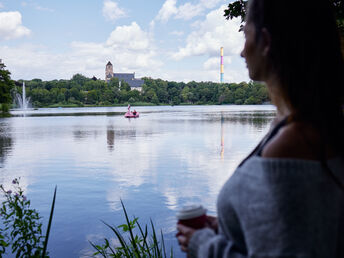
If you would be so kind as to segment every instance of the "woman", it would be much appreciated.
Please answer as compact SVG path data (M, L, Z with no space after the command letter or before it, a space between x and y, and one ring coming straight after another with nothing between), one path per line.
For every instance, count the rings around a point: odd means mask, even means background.
M265 81L271 99L277 110L277 115L270 131L251 154L241 163L233 175L224 185L217 200L218 220L209 217L209 225L206 229L197 230L178 224L178 241L182 250L187 252L190 257L344 257L344 131L343 104L344 73L343 58L340 51L339 37L329 1L323 0L252 0L249 4L246 24L244 30L246 41L241 56L245 59L251 80Z

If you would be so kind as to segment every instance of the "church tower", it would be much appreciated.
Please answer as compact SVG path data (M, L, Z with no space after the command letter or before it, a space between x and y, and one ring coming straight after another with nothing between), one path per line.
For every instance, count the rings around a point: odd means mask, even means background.
M105 81L108 82L109 82L112 77L114 76L113 71L113 66L110 61L109 61L106 66L105 73Z

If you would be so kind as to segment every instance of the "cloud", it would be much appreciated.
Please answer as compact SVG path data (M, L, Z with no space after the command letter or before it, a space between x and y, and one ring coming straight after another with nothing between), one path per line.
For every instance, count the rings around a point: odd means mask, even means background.
M125 17L126 17L126 14L124 10L120 8L116 2L109 0L105 0L103 6L103 14L106 19L112 21Z
M178 11L178 9L176 7L176 0L166 0L162 7L159 11L158 15L157 15L156 19L159 20L163 22L167 22L171 16L177 13Z
M193 5L189 3L186 3L180 6L179 6L177 14L175 15L175 19L178 19L189 20L196 16L200 15L203 11L204 10L204 6L200 5Z
M222 7L209 13L204 21L194 23L193 27L194 27L193 31L187 38L185 47L180 47L178 51L172 55L172 58L176 60L180 60L187 57L204 55L211 56L217 56L219 52L220 47L223 46L226 52L226 55L238 55L242 48L244 42L244 38L241 32L237 32L240 25L240 19L235 19L228 21L224 20L223 15L222 16L225 6Z
M220 57L211 57L203 64L203 68L207 70L219 70L220 66ZM231 64L232 60L230 57L226 57L224 60L224 65L229 64Z
M0 1L0 9L4 8L4 6Z
M18 38L29 35L30 34L30 30L22 25L22 17L20 12L16 11L14 12L0 12L0 39L4 39L6 40Z
M15 47L5 46L0 46L0 53L2 53L2 58L7 67L11 71L13 79L25 79L40 78L44 80L61 79L69 79L73 74L80 73L90 77L94 75L99 78L104 79L105 65L110 60L114 65L114 71L121 72L136 72L136 77L141 77L150 75L157 71L162 65L162 62L158 59L154 44L154 40L149 37L149 33L142 30L138 24L134 22L130 25L126 26L119 26L112 32L104 43L86 42L75 41L70 44L70 50L64 53L58 54L51 53L49 49L41 45L20 45Z
M131 25L127 26L118 26L115 30L111 32L110 36L107 41L107 45L116 48L120 47L124 44L128 44L125 46L133 50L142 50L146 49L149 45L149 41L148 34L141 29L136 22L132 22Z
M179 68L184 62L180 61L187 58L186 63L194 63L196 59L199 66L187 66L176 70L172 64L172 69L163 70L159 76L168 80L180 80L187 82L192 80L201 81L219 81L220 75L220 47L224 47L224 78L226 82L235 82L248 81L249 79L244 61L240 56L240 52L244 44L244 37L242 33L238 31L240 24L240 20L236 19L228 21L223 18L223 10L227 7L224 5L219 8L208 13L203 20L198 20L191 25L192 31L186 38L186 42L175 51L168 54L172 60L177 61Z
M166 0L155 19L163 22L167 22L172 16L175 19L189 20L195 17L203 14L206 9L210 9L213 8L219 3L224 0L200 0L197 4L193 4L189 2L186 3L179 6L176 5L176 0Z

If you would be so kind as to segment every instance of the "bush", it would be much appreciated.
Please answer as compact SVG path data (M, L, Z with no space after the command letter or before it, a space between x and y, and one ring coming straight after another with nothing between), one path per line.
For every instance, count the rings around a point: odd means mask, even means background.
M1 105L1 109L2 113L8 113L9 111L9 107L7 103L2 103Z
M243 103L242 99L237 99L235 102L236 105L242 105Z
M128 101L131 105L133 103L137 100L134 99L136 98L130 97Z
M46 237L42 233L42 226L41 217L38 212L30 207L31 202L28 200L19 184L19 180L15 178L12 182L14 190L7 190L0 184L0 189L4 195L4 200L0 208L0 212L3 228L0 229L0 257L5 253L6 247L11 246L11 252L17 256L15 257L50 257L45 255L50 228L54 207L56 192L56 187L53 200Z

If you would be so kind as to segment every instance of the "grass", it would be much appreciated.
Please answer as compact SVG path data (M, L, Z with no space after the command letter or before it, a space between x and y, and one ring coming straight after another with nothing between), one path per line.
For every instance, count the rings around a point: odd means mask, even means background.
M121 202L126 221L126 224L124 224L114 227L110 225L103 221L103 222L112 232L119 242L119 246L114 247L110 246L110 241L105 237L103 245L97 245L91 242L90 243L96 251L93 255L96 256L100 255L105 258L110 257L123 258L121 257L130 258L139 258L143 257L162 258L167 258L166 250L162 231L160 231L161 240L159 240L157 236L155 228L151 219L150 223L151 227L151 231L150 233L146 224L144 230L138 222L138 218L134 218L133 220L129 220L128 215L122 200ZM173 257L173 252L172 247L168 256L171 258Z

